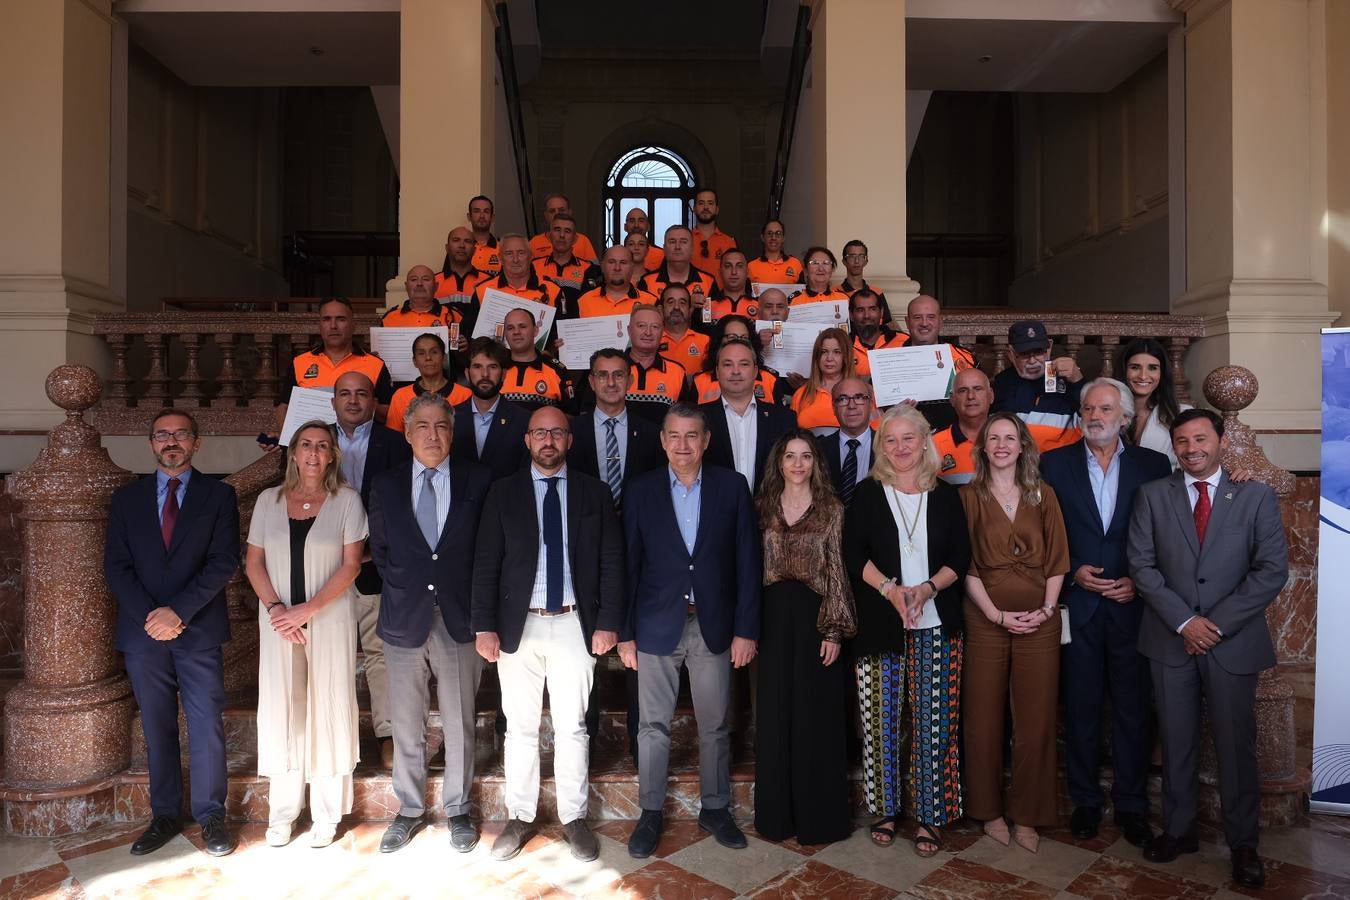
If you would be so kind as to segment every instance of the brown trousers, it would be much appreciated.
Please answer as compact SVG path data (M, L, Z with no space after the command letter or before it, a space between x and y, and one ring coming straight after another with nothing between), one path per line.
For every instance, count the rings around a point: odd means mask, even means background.
M1030 634L1016 635L989 621L972 601L965 601L965 650L962 693L964 746L963 779L966 791L966 814L983 822L1007 814L1015 824L1047 828L1058 823L1056 732L1061 623L1057 614ZM1010 699L1012 712L1012 775L1006 805L1003 801L1003 765L1005 741L1005 713Z

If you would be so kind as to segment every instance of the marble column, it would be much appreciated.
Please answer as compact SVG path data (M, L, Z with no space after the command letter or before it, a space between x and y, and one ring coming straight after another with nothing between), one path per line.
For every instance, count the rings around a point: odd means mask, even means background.
M133 698L114 645L115 609L102 570L108 508L112 493L135 476L112 463L96 431L82 415L100 399L101 383L93 369L65 364L52 371L45 382L48 398L65 412L65 420L50 432L48 445L31 467L6 479L8 491L23 503L24 543L24 679L5 697L4 784L0 789L6 830L25 835L55 835L79 831L113 819L114 776L127 767Z

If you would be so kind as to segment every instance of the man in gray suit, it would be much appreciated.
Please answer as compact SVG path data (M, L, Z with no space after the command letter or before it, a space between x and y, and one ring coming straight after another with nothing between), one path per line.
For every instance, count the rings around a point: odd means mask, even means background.
M1264 869L1257 854L1259 797L1254 706L1258 674L1277 663L1264 612L1286 583L1288 571L1287 547L1277 497L1268 486L1255 482L1233 483L1219 463L1227 444L1221 418L1209 410L1185 410L1171 426L1171 439L1181 468L1170 477L1142 485L1135 498L1128 552L1131 575L1147 606L1139 634L1139 649L1150 661L1163 747L1163 832L1144 850L1147 860L1168 863L1180 854L1198 851L1195 823L1198 802L1202 691L1217 753L1221 804L1235 882L1253 888L1264 883Z

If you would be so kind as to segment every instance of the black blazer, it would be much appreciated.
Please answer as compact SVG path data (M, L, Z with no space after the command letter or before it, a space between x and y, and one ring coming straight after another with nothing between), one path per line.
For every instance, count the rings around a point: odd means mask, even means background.
M1073 574L1084 564L1103 567L1102 578L1116 579L1129 576L1127 545L1135 494L1142 484L1169 476L1172 471L1170 460L1161 453L1126 443L1117 463L1120 467L1116 502L1111 522L1104 526L1094 497L1088 472L1085 440L1049 451L1042 456L1040 466L1043 479L1053 488L1060 505L1069 542L1070 570L1061 593L1074 617L1074 624L1086 623L1100 603L1102 597L1073 583ZM1106 604L1116 614L1139 620L1145 606L1144 602L1120 603L1111 602Z
M620 640L636 640L639 650L658 655L672 654L684 629L691 590L703 639L711 653L722 653L736 636L758 641L761 615L761 548L751 496L743 478L735 471L707 464L706 459L702 469L699 521L692 555L687 549L676 520L671 493L671 476L668 468L648 472L634 480L626 492L624 523L627 559L627 614Z
M364 507L369 508L371 487L376 475L411 461L411 450L404 434L374 423L370 434L361 485L359 493ZM356 588L361 594L374 595L381 593L382 583L374 561L364 562L355 583Z
M765 465L773 445L782 435L797 426L796 414L790 409L764 400L757 400L757 432L754 474L754 489L758 490L763 477ZM711 434L710 442L704 458L705 465L713 465L735 470L734 457L723 401L719 399L699 405L707 417Z
M840 429L816 438L821 455L824 459L836 494L842 502L842 462L841 449L839 441ZM877 460L879 449L875 429L871 433L869 465L868 473ZM855 494L860 484L855 489Z
M454 407L455 425L451 454L452 462L482 463L490 472L493 481L515 473L526 464L529 455L523 439L531 416L527 410L502 398L499 402L495 416L484 442L482 454L478 453L474 430L474 400L470 399Z
M532 469L528 468L494 483L488 493L479 526L474 562L471 626L473 632L497 632L503 653L513 653L518 649L530 605L540 555L543 550L540 525L535 514L535 489ZM566 515L569 565L587 651L595 630L618 631L624 619L624 571L622 530L606 483L568 467L566 480Z
M858 635L853 641L853 651L858 657L885 652L902 652L905 645L905 631L901 618L893 606L863 580L864 565L870 560L885 576L900 578L902 569L899 531L880 482L870 479L858 485L845 515L843 542L845 563L852 585L858 616ZM956 583L937 594L935 601L944 632L949 636L963 631L962 584L970 562L970 543L964 511L957 488L940 480L928 494L925 517L928 548L927 578L945 566L957 573Z
M416 521L412 498L412 465L411 461L377 476L372 487L368 512L371 552L383 582L377 632L386 643L403 648L422 647L431 631L433 604L437 605L449 634L458 643L474 641L469 625L473 548L482 507L492 479L488 469L470 461L450 464L451 506L435 548L429 547Z
M220 646L231 638L225 588L240 564L240 523L234 488L193 468L187 482L179 516L168 550L163 545L157 499L157 480L153 473L119 489L112 497L107 527L104 565L106 581L117 603L115 642L117 649L125 652L161 647L191 650ZM143 628L151 610L168 605L187 626L177 638L161 642L150 637Z
M623 467L623 481L625 488L635 476L667 465L667 458L660 445L660 427L628 410L626 458ZM595 429L596 413L592 412L575 417L572 421L573 442L568 454L568 468L604 480L604 476L599 467Z

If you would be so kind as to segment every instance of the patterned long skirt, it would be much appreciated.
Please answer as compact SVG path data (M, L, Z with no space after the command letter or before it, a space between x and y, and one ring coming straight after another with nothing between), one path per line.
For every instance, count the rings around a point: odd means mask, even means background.
M859 658L855 664L864 736L863 759L864 784L869 810L875 816L900 817L907 808L919 822L939 826L962 816L959 755L960 683L962 648L961 637L948 638L937 628L909 631L905 654L887 653ZM909 779L908 804L904 803L903 779Z

